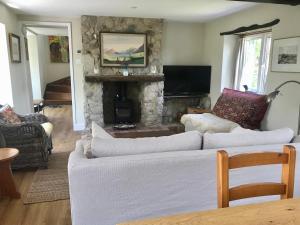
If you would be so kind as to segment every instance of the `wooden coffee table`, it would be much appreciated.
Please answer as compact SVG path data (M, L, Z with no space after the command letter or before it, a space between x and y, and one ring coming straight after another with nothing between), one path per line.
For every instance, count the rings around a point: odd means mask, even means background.
M20 194L17 190L15 184L11 168L11 163L15 157L19 154L19 150L12 148L0 148L0 196L8 196L12 198L20 198Z

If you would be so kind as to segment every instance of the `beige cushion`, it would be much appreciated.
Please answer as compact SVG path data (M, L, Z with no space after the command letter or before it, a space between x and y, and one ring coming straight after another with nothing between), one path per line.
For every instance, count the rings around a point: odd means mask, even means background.
M231 133L216 133L212 134L206 133L203 136L203 149L213 149L227 147L251 146L256 145L280 144L290 143L294 135L293 130L289 128L283 128L271 131L263 131L243 130L243 132Z
M108 139L114 138L112 136L96 123L97 122L92 121L92 135L93 139L94 137Z
M201 150L202 136L200 132L196 131L184 132L186 133L177 134L169 136L156 137L136 138L137 139L125 138L104 139L96 138L92 138L92 153L94 157L105 157L126 155L130 155L143 154L165 152L176 151L180 151Z
M50 137L52 133L53 129L53 125L49 122L45 122L47 123L42 123L41 125L43 128L48 137Z

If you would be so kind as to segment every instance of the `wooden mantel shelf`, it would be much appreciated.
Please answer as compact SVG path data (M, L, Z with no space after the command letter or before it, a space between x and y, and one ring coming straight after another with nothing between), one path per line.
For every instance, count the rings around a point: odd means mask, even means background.
M85 77L85 81L88 82L155 82L164 81L164 76L162 75L131 75L127 76L117 75L88 75L86 76Z

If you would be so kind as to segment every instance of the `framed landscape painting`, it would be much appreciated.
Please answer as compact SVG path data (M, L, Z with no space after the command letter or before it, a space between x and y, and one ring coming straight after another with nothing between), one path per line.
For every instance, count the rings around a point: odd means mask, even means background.
M146 47L147 43L147 39L146 34L137 34L115 33L100 33L101 41L101 66L112 67L146 67L147 57L147 51Z
M272 65L272 71L275 72L300 72L300 37L294 37L292 38L287 38L274 40L273 48Z

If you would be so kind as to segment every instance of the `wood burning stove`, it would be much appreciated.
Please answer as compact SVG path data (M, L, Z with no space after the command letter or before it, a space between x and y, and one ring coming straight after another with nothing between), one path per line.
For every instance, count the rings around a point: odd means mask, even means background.
M120 100L116 100L114 104L114 114L115 122L116 124L121 123L133 123L133 104L131 100L127 99L122 99Z
M125 82L122 82L118 83L118 89L116 97L115 95L114 108L114 114L115 124L118 124L123 123L128 124L133 123L133 104L132 100L128 99L127 96L127 86Z

